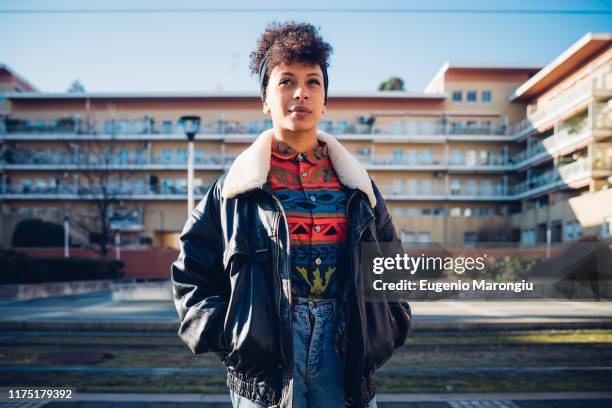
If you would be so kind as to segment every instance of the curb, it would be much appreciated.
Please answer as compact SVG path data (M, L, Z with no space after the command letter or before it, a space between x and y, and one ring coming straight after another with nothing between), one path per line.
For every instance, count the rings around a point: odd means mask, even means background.
M588 320L570 319L561 321L517 321L507 320L501 321L479 320L469 320L450 322L414 322L410 332L423 332L434 331L438 332L453 331L510 331L588 329L612 329L612 319ZM0 331L85 331L130 332L178 332L179 326L178 322L155 322L129 321L124 321L0 321Z

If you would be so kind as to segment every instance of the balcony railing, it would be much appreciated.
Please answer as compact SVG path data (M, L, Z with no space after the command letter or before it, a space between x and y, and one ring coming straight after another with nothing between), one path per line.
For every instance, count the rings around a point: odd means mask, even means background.
M588 125L589 119L585 119L570 128L566 128L558 131L554 134L544 139L539 142L530 144L527 149L513 156L513 162L520 165L520 164L544 153L551 155L577 143L589 136L590 136Z
M445 161L442 156L419 152L419 154L413 156L409 155L364 155L360 156L360 161L365 164L370 165L393 165L414 166L443 165Z
M165 186L154 187L139 185L127 185L116 187L106 186L105 191L100 187L91 187L73 184L65 185L51 185L41 186L31 185L13 186L0 184L0 193L8 197L13 195L48 196L73 196L85 199L100 198L108 198L119 197L127 199L131 196L176 196L179 198L186 198L187 194L187 187ZM194 191L196 195L204 195L211 185L203 185L194 187Z
M582 158L572 163L560 166L556 169L550 170L538 175L533 176L528 180L519 183L511 187L511 194L515 195L519 195L540 189L545 190L550 187L553 187L557 185L568 184L590 176L592 171L592 160L589 158Z
M113 170L140 166L144 168L170 166L187 166L187 155L172 154L148 154L144 151L127 150L122 152L116 150L112 153L99 155L86 153L82 151L78 152L52 150L10 149L0 150L0 165L41 166L53 166L59 168L69 166L81 169L106 169ZM367 165L394 166L414 166L418 167L435 166L462 166L466 167L479 166L507 166L511 164L505 155L486 151L452 151L447 160L444 155L425 150L413 150L403 154L373 155L369 153L359 152L355 154L359 161ZM203 154L196 149L196 154L194 160L195 165L217 166L221 168L230 165L237 156L236 154Z
M377 134L400 135L503 135L507 134L507 128L504 124L487 126L467 125L458 126L451 123L443 123L412 121L398 121L393 123L375 124L372 129L372 133Z
M577 100L581 100L584 99L593 93L594 85L594 81L590 79L581 82L558 93L553 100L547 101L543 101L538 104L527 105L527 117L532 123L536 123L562 110L567 107L575 104Z
M183 135L183 131L178 124L171 121L164 121L160 123L147 118L133 119L126 119L96 123L88 122L77 117L68 117L59 119L37 120L6 118L0 125L0 134L17 135L21 134L94 135L109 135L113 136L128 135ZM393 122L365 124L351 120L337 120L333 121L323 120L319 123L319 128L323 131L337 135L376 135L380 134L393 135L506 135L508 129L505 124L477 125L466 125L460 122L452 123L444 123L438 120L420 121L406 119ZM232 135L236 134L251 135L258 135L264 130L272 127L272 121L267 120L237 121L221 120L203 121L199 135Z
M479 197L483 198L496 197L503 197L508 196L508 187L502 183L494 185L450 185L447 190L443 184L419 184L412 186L398 183L394 185L383 185L379 187L381 192L388 197L406 196L409 197L432 197L441 199L451 197Z
M610 72L603 72L594 75L594 76L575 85L559 92L552 100L542 101L538 104L527 105L527 117L532 123L536 123L550 117L563 113L568 109L576 105L577 101L586 101L588 98L603 92L612 93L612 84L609 80Z
M82 152L75 152L51 150L9 149L0 152L0 165L56 166L60 168L64 166L72 166L85 169L89 167L99 169L107 168L112 169L122 168L126 166L178 166L187 165L187 157L179 155L147 154L143 151L126 151L122 153L116 151L111 154L93 154ZM196 154L194 158L194 165L216 165L221 166L228 165L235 159L236 155L230 154L223 155L219 154Z

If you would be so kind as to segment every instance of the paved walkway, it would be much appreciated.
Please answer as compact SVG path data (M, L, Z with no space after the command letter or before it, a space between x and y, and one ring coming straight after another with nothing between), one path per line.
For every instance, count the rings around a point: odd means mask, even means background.
M135 301L113 300L111 290L86 294L26 301L0 301L0 330L22 330L43 329L56 327L68 329L95 329L162 330L175 331L179 320L172 301ZM523 329L612 327L612 302L543 301L535 302L518 301L506 302L432 301L428 302L412 302L414 330L471 330L489 327Z
M535 393L511 394L378 394L377 399L379 408L546 408L595 408L612 406L612 393L582 392L574 393ZM3 402L0 406L10 408L32 408L36 407L55 408L63 407L80 408L232 408L228 395L170 394L77 394L75 402Z

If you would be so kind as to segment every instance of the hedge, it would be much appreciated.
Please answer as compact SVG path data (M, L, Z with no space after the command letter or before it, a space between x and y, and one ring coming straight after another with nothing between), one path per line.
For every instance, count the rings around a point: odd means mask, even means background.
M35 283L90 280L111 279L117 279L123 277L124 262L115 260L103 260L91 258L83 258L73 257L69 258L57 257L32 257L20 252L12 250L0 251L0 284L12 284Z

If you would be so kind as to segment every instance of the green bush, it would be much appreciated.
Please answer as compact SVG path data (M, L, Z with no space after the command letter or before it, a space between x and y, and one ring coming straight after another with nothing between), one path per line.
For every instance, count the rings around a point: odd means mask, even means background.
M64 246L64 229L62 225L38 219L25 219L18 223L13 234L12 243L12 247L60 247Z
M122 269L125 265L122 261L87 258L39 257L32 257L18 251L9 250L0 252L0 284L11 284L34 283L89 280L116 279L123 277Z

